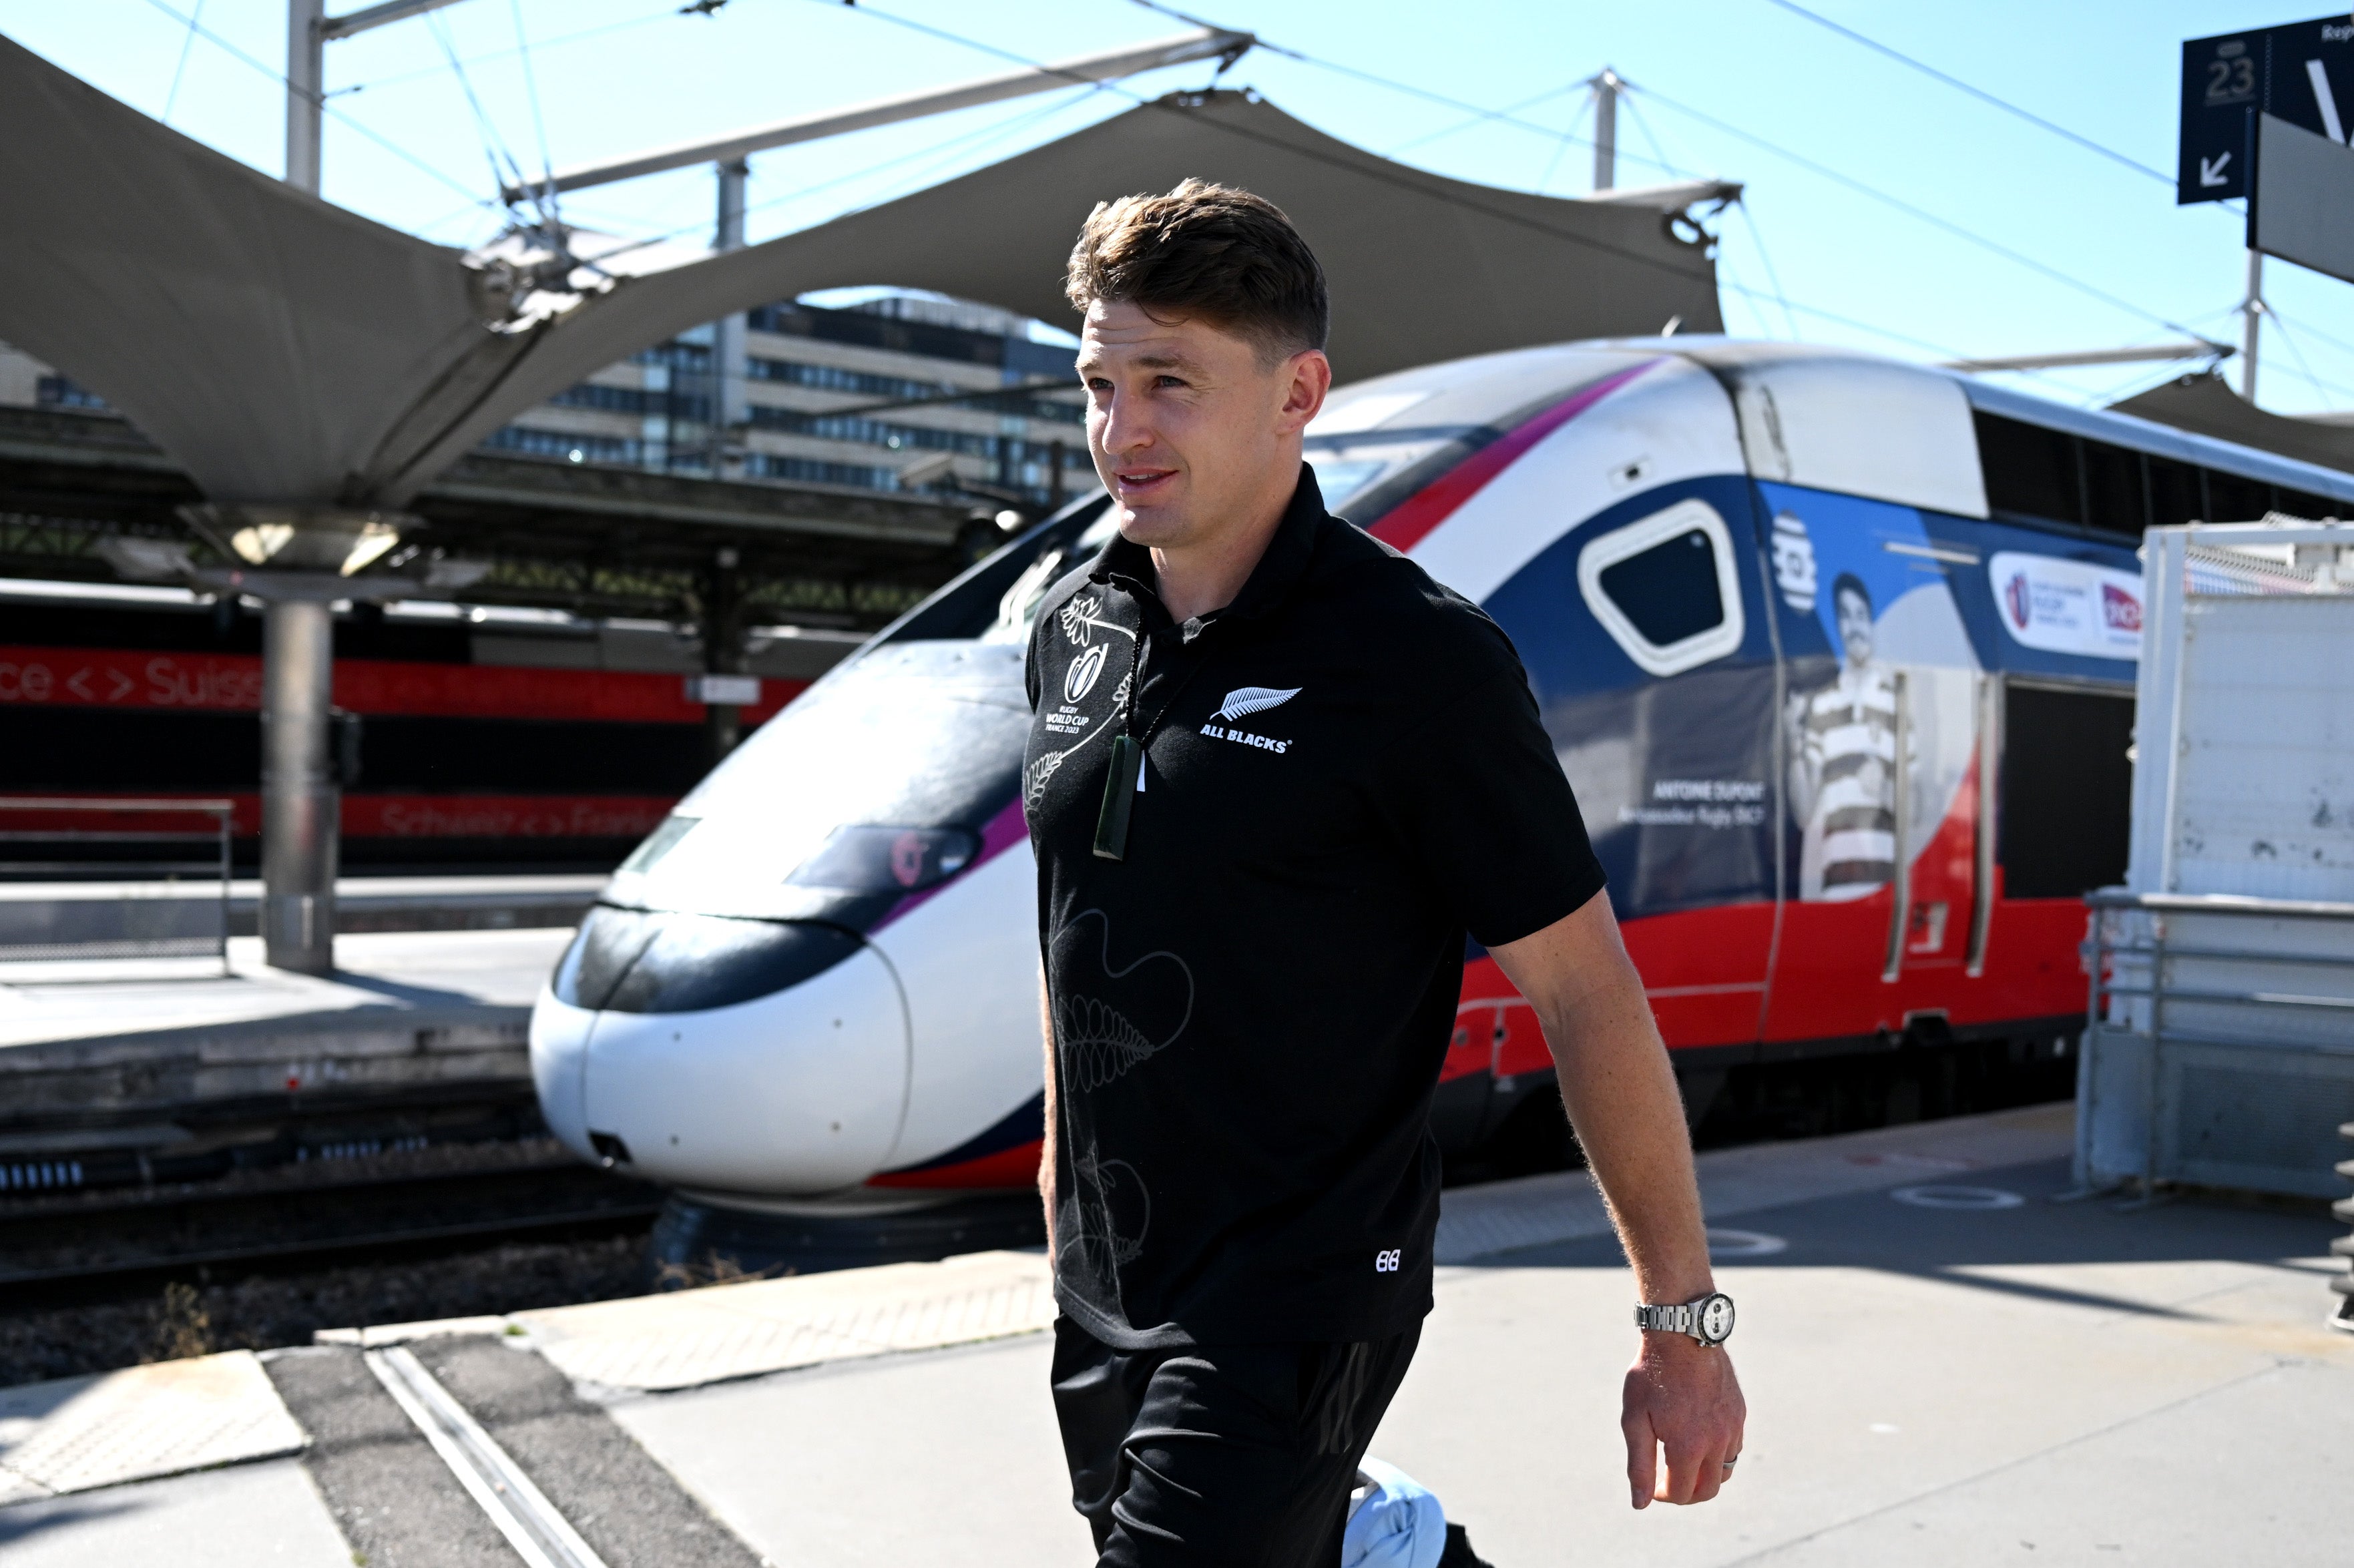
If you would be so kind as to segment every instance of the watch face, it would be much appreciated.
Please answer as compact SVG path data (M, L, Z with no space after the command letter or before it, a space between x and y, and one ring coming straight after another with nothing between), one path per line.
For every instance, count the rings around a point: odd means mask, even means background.
M1728 1338L1733 1329L1735 1316L1734 1303L1729 1297L1718 1293L1708 1298L1700 1306L1698 1326L1702 1336L1711 1343L1720 1342Z

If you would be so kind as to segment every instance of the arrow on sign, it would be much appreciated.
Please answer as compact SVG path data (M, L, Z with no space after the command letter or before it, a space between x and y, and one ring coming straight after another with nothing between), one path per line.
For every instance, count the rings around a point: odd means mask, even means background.
M119 670L109 671L110 681L113 683L108 698L110 702L120 701L125 694L133 690L136 683Z
M85 701L90 701L92 694L86 683L90 671L84 669L78 671L63 683L69 692Z
M2200 184L2203 188L2223 185L2229 183L2222 172L2233 154L2228 151L2211 160L2202 156L2200 160Z

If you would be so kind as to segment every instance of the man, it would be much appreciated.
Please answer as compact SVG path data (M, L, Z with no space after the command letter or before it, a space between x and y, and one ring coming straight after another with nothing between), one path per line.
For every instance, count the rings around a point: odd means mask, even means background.
M1098 206L1072 252L1067 289L1086 318L1077 369L1090 395L1089 440L1120 534L1042 601L1028 652L1033 725L1023 792L1039 872L1048 1090L1044 1188L1059 1308L1053 1381L1075 1491L1105 1564L1334 1564L1357 1464L1405 1372L1428 1309L1440 1164L1426 1115L1454 1018L1467 929L1538 1008L1585 1150L1613 1206L1644 1302L1680 1308L1713 1290L1685 1130L1672 1074L1601 891L1602 878L1513 650L1494 623L1394 552L1325 513L1301 441L1330 386L1325 286L1316 260L1280 212L1255 196L1189 181L1169 194ZM1730 1474L1741 1445L1744 1405L1725 1352L1690 1332L1649 1331L1626 1380L1624 1421L1633 1502L1706 1500Z
M1896 853L1895 772L1896 694L1892 673L1874 660L1873 609L1868 588L1857 576L1842 572L1833 582L1832 598L1842 657L1840 671L1831 684L1790 701L1790 798L1792 813L1803 828L1799 896L1808 900L1840 901L1866 896L1893 881Z

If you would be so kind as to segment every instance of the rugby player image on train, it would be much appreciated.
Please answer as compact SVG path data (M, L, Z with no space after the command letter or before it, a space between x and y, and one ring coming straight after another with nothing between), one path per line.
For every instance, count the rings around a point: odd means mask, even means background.
M1335 390L1305 441L1329 506L1482 608L1511 638L1606 873L1613 904L1696 1120L1737 1102L1812 1131L1953 1110L1964 1087L2026 1075L2045 1098L2067 1094L2084 1010L2084 892L2123 880L2143 527L2196 518L2345 514L2354 479L2127 416L2073 408L1946 372L1842 350L1678 336L1521 349L1402 371ZM705 778L613 876L534 1012L532 1062L546 1121L575 1151L673 1189L656 1254L731 1253L748 1267L793 1263L775 1227L858 1224L870 1258L1034 1238L1042 1096L1033 865L1019 797L1028 624L1044 591L1111 535L1100 494L1071 505L973 567L825 675ZM1534 1012L1474 947L1431 1126L1451 1159L1561 1144L1566 1134ZM1936 1065L1901 1097L1888 1067Z

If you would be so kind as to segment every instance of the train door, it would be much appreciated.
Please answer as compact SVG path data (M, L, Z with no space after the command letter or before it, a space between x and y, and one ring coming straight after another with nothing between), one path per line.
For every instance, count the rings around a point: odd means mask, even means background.
M1860 497L1762 483L1785 672L1780 729L1784 879L1772 980L1762 1033L1767 1052L1850 1049L1872 1037L1937 1028L1983 958L1991 885L1983 873L1994 841L1988 814L1998 686L1981 666L1950 588L1949 574L1977 566L1979 556L1934 513Z
M2073 952L2084 931L2084 893L2125 882L2129 840L2135 696L2130 687L2010 675L1999 685L1999 746L1991 822L1994 851L1982 863L1992 889L1983 952L1988 1009L1993 1016L2023 1021L2058 1020L2066 1033L2084 1006L2084 980Z

